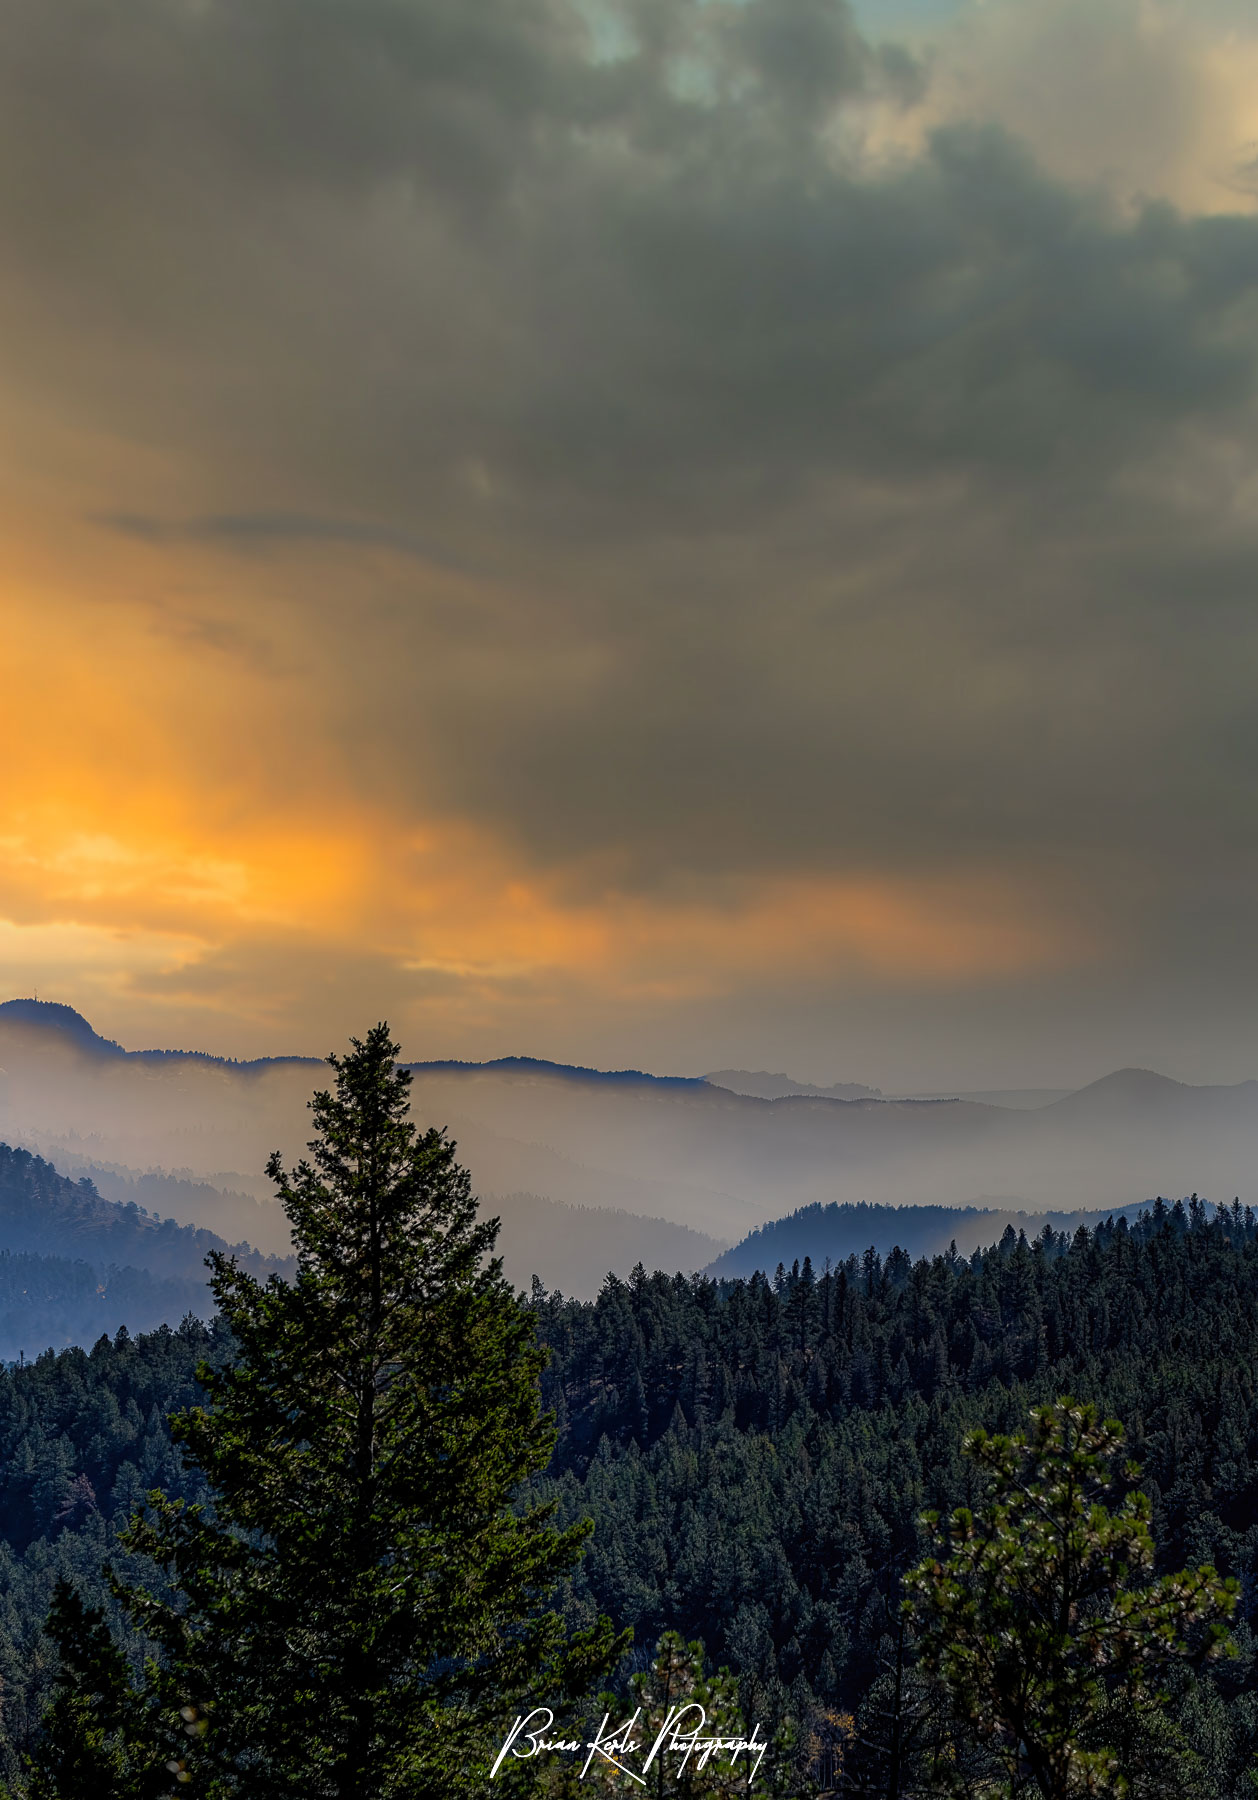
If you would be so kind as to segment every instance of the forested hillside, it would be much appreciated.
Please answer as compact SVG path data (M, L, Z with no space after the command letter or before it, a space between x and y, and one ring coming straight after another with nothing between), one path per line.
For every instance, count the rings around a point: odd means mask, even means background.
M1235 1208L1210 1221L1200 1204L1158 1205L1143 1221L1026 1242L1009 1230L998 1247L967 1261L868 1255L821 1274L806 1265L779 1278L722 1284L638 1273L629 1283L609 1282L593 1307L534 1297L542 1334L554 1351L543 1385L563 1429L547 1486L570 1516L589 1510L598 1524L577 1580L577 1599L634 1626L640 1645L668 1626L703 1638L711 1657L738 1670L750 1714L807 1716L817 1706L859 1713L893 1658L900 1575L926 1548L919 1515L964 1501L974 1474L959 1452L968 1428L1021 1429L1031 1405L1069 1390L1123 1420L1154 1506L1154 1533L1165 1568L1209 1560L1244 1583L1238 1635L1245 1653L1177 1700L1215 1763L1212 1794L1252 1793L1240 1774L1258 1744L1258 1708L1249 1637L1258 1565L1258 1235L1251 1212ZM864 1732L875 1740L886 1722L869 1717Z
M132 1201L122 1204L103 1198L89 1179L72 1181L38 1155L0 1143L0 1359L28 1358L46 1348L93 1342L102 1332L149 1330L192 1313L208 1317L213 1305L206 1284L205 1256L212 1250L229 1248L222 1238L204 1229L161 1218ZM246 1243L232 1247L242 1265L258 1273L291 1268L291 1258L263 1257Z
M232 1248L245 1266L258 1273L279 1266L275 1258L263 1257L247 1244L229 1245L215 1233L148 1212L132 1201L122 1204L102 1198L89 1178L75 1182L60 1174L50 1162L25 1150L0 1143L0 1242L9 1250L38 1254L82 1257L97 1263L133 1264L158 1274L204 1279L204 1258L210 1250Z
M543 1386L561 1427L552 1467L538 1485L571 1517L589 1511L597 1527L567 1602L574 1616L604 1609L646 1649L665 1627L703 1638L711 1657L738 1671L750 1717L853 1712L866 1745L852 1753L850 1779L876 1783L888 1730L885 1673L893 1665L900 1577L925 1548L920 1513L964 1500L975 1479L959 1448L969 1427L1021 1428L1032 1403L1071 1390L1124 1421L1152 1503L1160 1563L1168 1569L1209 1560L1243 1580L1237 1659L1181 1684L1172 1701L1208 1766L1217 1800L1252 1793L1244 1773L1258 1747L1258 1697L1251 1630L1258 1562L1258 1227L1239 1207L1209 1219L1200 1204L1160 1205L1140 1221L1026 1242L1010 1230L1000 1245L969 1260L868 1255L820 1273L805 1265L776 1279L724 1282L637 1272L587 1305L533 1292L532 1308L552 1355ZM29 1732L45 1679L37 1626L57 1571L73 1571L98 1593L94 1572L127 1508L151 1482L181 1490L162 1415L189 1395L196 1356L226 1348L205 1326L64 1353L0 1375L0 1521L6 1578L0 1661L10 1741Z
M0 1779L16 1773L16 1752L35 1732L49 1691L51 1654L40 1629L58 1577L71 1579L118 1616L100 1573L106 1558L123 1574L135 1566L117 1545L117 1533L150 1488L199 1496L202 1489L187 1482L167 1427L167 1413L197 1397L194 1370L201 1359L222 1353L222 1341L209 1326L190 1318L177 1332L165 1327L134 1339L123 1328L113 1339L102 1338L91 1353L75 1348L0 1371Z
M996 1241L1008 1226L1034 1239L1047 1225L1054 1233L1073 1232L1082 1224L1090 1228L1112 1216L1105 1212L1054 1212L1033 1214L992 1205L957 1207L930 1204L891 1206L878 1203L815 1203L758 1227L709 1264L704 1273L717 1278L752 1275L809 1258L817 1268L862 1254L871 1245L883 1256L898 1248L915 1259L958 1250L967 1255ZM1129 1218L1135 1219L1138 1209L1132 1207Z
M0 1359L29 1360L40 1347L58 1349L87 1342L125 1326L134 1332L147 1332L189 1315L206 1320L213 1313L213 1299L203 1278L153 1275L148 1269L114 1265L96 1266L81 1259L33 1255L0 1250Z

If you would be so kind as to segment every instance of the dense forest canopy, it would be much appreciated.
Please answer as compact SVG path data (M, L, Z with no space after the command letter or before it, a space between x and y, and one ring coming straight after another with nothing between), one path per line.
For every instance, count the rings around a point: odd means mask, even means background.
M1258 1689L1251 1634L1258 1568L1258 1225L1239 1206L1214 1215L1192 1202L1157 1206L1140 1220L1027 1242L1011 1230L988 1252L914 1262L902 1252L726 1282L637 1272L583 1304L535 1287L530 1304L550 1358L542 1386L561 1428L552 1464L534 1485L571 1519L590 1513L596 1530L564 1600L574 1622L602 1611L633 1629L640 1658L668 1628L703 1640L712 1661L738 1674L748 1716L807 1718L873 1707L893 1643L902 1576L924 1549L921 1514L966 1500L975 1477L959 1451L969 1428L1019 1429L1031 1405L1070 1390L1123 1420L1151 1502L1161 1568L1209 1561L1241 1579L1237 1659L1182 1685L1173 1702L1211 1758L1217 1796L1248 1793L1243 1772L1258 1747ZM32 1731L48 1675L38 1629L56 1574L70 1572L99 1597L98 1566L129 1508L150 1485L190 1491L165 1427L165 1412L189 1399L198 1357L229 1353L219 1328L189 1320L180 1330L106 1341L0 1372L0 1526L6 1582L0 1653L8 1753Z

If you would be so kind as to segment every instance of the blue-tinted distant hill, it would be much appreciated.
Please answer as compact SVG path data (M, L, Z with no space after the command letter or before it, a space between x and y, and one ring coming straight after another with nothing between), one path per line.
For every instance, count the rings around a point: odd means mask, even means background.
M26 1150L0 1143L0 1250L85 1259L97 1265L130 1265L159 1275L204 1280L206 1255L213 1249L235 1254L243 1267L260 1276L284 1265L277 1259L264 1257L247 1244L231 1245L212 1231L154 1216L133 1203L120 1204L103 1198L90 1180L73 1181L59 1173L49 1161Z
M1107 1211L1034 1213L998 1207L892 1206L863 1203L811 1205L760 1227L708 1265L704 1272L713 1277L748 1277L758 1270L771 1277L780 1263L787 1268L809 1256L817 1271L828 1261L836 1264L873 1247L884 1257L897 1246L915 1259L945 1253L953 1241L964 1256L997 1242L1009 1226L1033 1239L1048 1224L1056 1232L1072 1232L1082 1224L1091 1227L1111 1214ZM1125 1209L1129 1220L1134 1220L1140 1207Z
M607 1071L581 1065L571 1065L523 1056L508 1056L484 1062L445 1060L409 1063L405 1066L417 1074L437 1074L449 1072L467 1072L533 1075L572 1080L584 1083L625 1087L644 1086L668 1089L699 1090L708 1085L705 1077L661 1076L634 1069Z
M83 1057L98 1060L124 1059L130 1062L170 1060L215 1065L241 1073L264 1070L278 1065L307 1064L313 1068L320 1067L320 1058L294 1056L261 1058L242 1061L193 1050L149 1049L132 1052L97 1033L86 1018L68 1005L29 998L16 998L0 1003L0 1045L10 1034L20 1034L18 1040L26 1053L77 1051Z
M214 1311L212 1297L204 1281L158 1276L146 1269L94 1265L84 1260L0 1251L0 1361L33 1360L48 1349L59 1350L75 1345L90 1348L102 1335L113 1338L122 1327L132 1334L178 1324L189 1315L208 1320Z
M92 1343L104 1332L149 1330L164 1322L176 1325L188 1312L207 1319L214 1309L206 1281L205 1256L214 1249L232 1252L243 1266L261 1277L272 1270L291 1272L292 1261L264 1257L245 1244L231 1246L211 1231L158 1218L134 1203L123 1205L104 1199L89 1180L72 1181L39 1156L0 1143L0 1359L35 1355L49 1347Z
M98 1034L83 1015L67 1005L30 998L16 998L0 1004L0 1026L34 1026L41 1032L55 1033L58 1037L86 1054L100 1056L122 1056L126 1054L121 1045Z

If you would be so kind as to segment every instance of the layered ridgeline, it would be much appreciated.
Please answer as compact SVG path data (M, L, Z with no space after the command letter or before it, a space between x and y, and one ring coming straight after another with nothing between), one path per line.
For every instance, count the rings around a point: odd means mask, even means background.
M707 1078L587 1069L510 1056L491 1063L414 1062L412 1095L416 1119L449 1128L488 1208L502 1214L509 1270L524 1285L532 1273L568 1291L574 1280L562 1264L573 1226L566 1212L547 1221L537 1207L513 1241L513 1197L524 1193L559 1206L667 1222L716 1242L689 1246L693 1260L639 1226L639 1256L660 1266L700 1267L771 1219L829 1204L977 1208L1036 1217L1104 1212L1195 1190L1219 1202L1258 1200L1258 1083L1193 1088L1145 1070L1123 1070L1061 1099L1027 1094L1024 1106L972 1098L890 1099L846 1083L840 1096L780 1077L724 1069ZM261 1173L273 1148L291 1160L303 1153L309 1093L323 1078L322 1064L306 1057L238 1063L180 1051L123 1052L69 1010L16 1001L0 1008L0 1140L37 1149L64 1170L104 1181L178 1180L186 1186L149 1204L269 1250L282 1250L282 1222ZM735 1092L720 1081L737 1081L762 1093ZM607 1254L604 1267L628 1271Z
M63 1173L88 1180L100 1196L281 1255L289 1250L287 1222L262 1172L273 1148L293 1161L305 1151L306 1102L328 1073L321 1059L298 1057L234 1061L182 1050L124 1051L70 1007L33 999L0 1003L0 1136L40 1152ZM499 1247L509 1276L526 1289L535 1273L563 1291L593 1295L610 1269L627 1274L637 1261L694 1271L709 1262L737 1234L701 1228L694 1220L721 1211L699 1191L672 1208L678 1189L596 1166L550 1146L546 1106L499 1131L507 1111L495 1097L516 1100L560 1088L615 1095L643 1087L667 1091L704 1089L702 1080L659 1081L635 1071L609 1073L507 1057L490 1066L445 1062L417 1065L417 1116L450 1127L488 1209L503 1218ZM756 1217L750 1208L739 1208L739 1232Z
M818 1092L783 1075L722 1069L705 1078L588 1069L510 1056L491 1063L412 1062L414 1116L449 1129L487 1210L502 1217L501 1249L508 1275L524 1289L535 1274L551 1289L591 1298L608 1270L625 1277L634 1266L747 1273L811 1256L816 1267L874 1245L884 1256L896 1242L915 1253L991 1244L1010 1222L1033 1238L1048 1218L1056 1229L1194 1189L1220 1203L1258 1199L1258 1083L1198 1089L1140 1070L1121 1071L1063 1098L887 1099L854 1083ZM69 1007L15 1000L0 1006L0 1140L37 1150L66 1175L88 1177L100 1194L283 1256L288 1226L261 1171L275 1148L291 1163L304 1152L308 1097L327 1072L313 1057L238 1062L180 1050L123 1051Z
M725 1282L639 1273L584 1303L535 1294L533 1312L552 1357L542 1381L561 1428L551 1468L535 1487L569 1518L592 1514L596 1529L566 1603L574 1620L604 1608L646 1650L666 1627L705 1640L710 1657L738 1673L748 1719L791 1714L803 1728L853 1716L845 1780L852 1795L920 1792L907 1763L923 1701L908 1642L902 1683L895 1683L900 1578L925 1550L920 1514L966 1499L974 1470L959 1455L968 1428L1021 1429L1031 1405L1070 1391L1124 1420L1151 1504L1162 1569L1212 1562L1242 1580L1237 1659L1177 1677L1166 1706L1195 1745L1200 1767L1177 1800L1242 1800L1258 1747L1258 1677L1253 1630L1258 1582L1258 1231L1244 1208L1158 1207L1140 1222L1023 1242L1011 1231L999 1247L969 1259L862 1256L829 1271ZM97 1570L104 1557L119 1563L115 1532L139 1494L155 1483L194 1500L200 1491L171 1453L163 1414L193 1397L196 1360L228 1349L209 1327L185 1327L0 1372L0 1526L8 1601L0 1620L0 1667L9 1765L36 1723L49 1675L38 1632L57 1573L69 1573L109 1607Z
M191 1314L208 1319L213 1308L206 1284L205 1256L212 1250L229 1251L254 1273L291 1269L291 1260L265 1257L243 1242L232 1246L209 1230L162 1219L133 1202L122 1204L103 1198L89 1179L72 1180L29 1151L0 1143L0 1358L29 1357L46 1348L94 1342L102 1333L148 1330Z

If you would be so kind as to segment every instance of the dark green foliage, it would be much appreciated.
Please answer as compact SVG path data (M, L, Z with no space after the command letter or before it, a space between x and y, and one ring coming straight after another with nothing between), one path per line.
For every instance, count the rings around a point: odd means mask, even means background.
M1258 1574L1258 1238L1252 1214L1159 1204L1142 1223L1026 1242L1010 1231L995 1249L969 1259L865 1256L819 1274L806 1267L728 1284L637 1273L626 1283L610 1279L593 1306L537 1295L533 1301L554 1354L543 1393L565 1423L557 1454L539 1490L559 1496L568 1515L593 1514L597 1530L573 1585L573 1603L604 1608L648 1643L668 1628L703 1640L711 1658L738 1671L749 1717L809 1719L824 1711L858 1717L846 1764L847 1791L885 1794L896 1732L888 1718L902 1577L929 1547L919 1518L973 1501L981 1484L960 1449L969 1430L1017 1431L1031 1408L1069 1390L1124 1418L1150 1498L1161 1569L1209 1562L1242 1581L1238 1662L1173 1684L1170 1706L1206 1759L1216 1800L1251 1793L1245 1773L1258 1747L1258 1692L1253 1681L1250 1626ZM925 1740L937 1726L930 1699L903 1683L902 1726Z
M1047 1800L1069 1800L1070 1795L1124 1796L1145 1777L1174 1776L1187 1748L1180 1734L1158 1736L1167 1666L1195 1650L1199 1661L1231 1649L1224 1622L1236 1606L1237 1582L1222 1582L1210 1566L1154 1578L1149 1500L1143 1493L1128 1490L1117 1506L1106 1504L1139 1473L1125 1458L1121 1425L1102 1421L1097 1408L1065 1399L1032 1410L1030 1433L991 1436L979 1429L965 1441L964 1452L985 1472L991 1485L977 1508L959 1507L942 1529L937 1551L907 1574L905 1612L916 1624L926 1667L939 1676L962 1725L1002 1769L1009 1794L1035 1792ZM956 1758L939 1758L939 1773L952 1774Z
M924 1669L916 1657L916 1643L902 1614L878 1645L876 1674L854 1717L840 1712L836 1717L842 1728L834 1734L844 1791L852 1795L875 1795L881 1800L937 1792L936 1771L945 1770L948 1786L958 1785L966 1793L965 1783L973 1777L976 1786L990 1770L990 1758L970 1756L958 1738L955 1715L945 1688ZM833 1777L825 1785L838 1785ZM825 1746L824 1730L818 1735Z
M642 1739L651 1745L676 1709L698 1705L704 1712L703 1733L727 1739L749 1737L750 1729L741 1713L737 1684L726 1670L711 1676L705 1673L703 1647L697 1640L688 1644L677 1633L666 1633L658 1642L648 1667L632 1679L628 1709L642 1708ZM704 1795L714 1800L747 1793L748 1763L744 1756L741 1763L715 1756L703 1767L697 1759L661 1753L647 1772L647 1793L661 1800L666 1796L697 1800ZM624 1792L613 1771L604 1764L599 1771L605 1791ZM684 1731L696 1719L693 1714L679 1722ZM767 1777L761 1787L768 1789Z
M196 1397L196 1364L228 1353L226 1334L190 1319L176 1332L164 1327L142 1338L103 1338L90 1353L77 1348L0 1371L0 1723L0 1779L16 1774L15 1750L30 1743L51 1691L55 1662L40 1628L59 1580L69 1582L105 1609L116 1627L122 1619L101 1577L101 1563L112 1559L123 1573L139 1575L139 1563L119 1548L118 1534L147 1490L159 1485L173 1496L199 1497L205 1490L196 1475L186 1471L171 1441L166 1413Z
M67 1582L58 1581L46 1629L61 1647L61 1671L55 1698L44 1719L38 1766L33 1768L25 1792L31 1800L65 1800L66 1796L95 1795L101 1800L149 1800L169 1788L168 1771L156 1766L143 1747L148 1737L145 1701L132 1684L126 1660L99 1609L89 1608Z
M1252 1625L1258 1594L1258 1232L1247 1212L1158 1205L1142 1225L1024 1243L1013 1233L983 1256L918 1263L894 1256L725 1284L638 1272L585 1305L537 1292L530 1306L553 1357L542 1378L544 1402L561 1420L556 1455L533 1489L574 1522L592 1513L596 1530L562 1600L571 1621L587 1625L601 1610L634 1629L640 1658L669 1630L704 1641L710 1662L738 1674L744 1717L772 1725L789 1712L801 1723L801 1756L815 1737L818 1769L842 1776L844 1795L918 1797L940 1732L940 1698L923 1673L912 1638L896 1645L903 1575L930 1547L919 1515L977 1502L983 1482L961 1447L970 1430L1021 1431L1031 1406L1069 1391L1123 1419L1151 1506L1159 1572L1207 1562L1241 1581L1235 1660L1168 1674L1167 1730L1185 1733L1200 1764L1200 1797L1253 1800L1248 1774L1258 1745L1258 1694ZM111 1545L110 1519L143 1459L176 1494L198 1495L171 1455L160 1412L186 1403L196 1348L170 1332L0 1375L0 1534L11 1540L0 1619L7 1732L28 1743L47 1678L47 1653L34 1650L56 1571L86 1580ZM64 1477L48 1449L64 1437L63 1466L89 1475L100 1509L54 1527L47 1500ZM138 1438L112 1446L103 1414L109 1394ZM49 1466L38 1513L32 1502L31 1458ZM1104 1725L1108 1743L1137 1726L1114 1715ZM1183 1800L1200 1800L1178 1765Z
M597 1795L623 1795L632 1787L658 1800L732 1800L753 1791L769 1797L789 1791L780 1784L790 1778L790 1741L782 1734L772 1743L743 1717L737 1681L728 1670L708 1673L702 1644L669 1631L660 1638L645 1665L617 1690L591 1698L584 1713L556 1720L552 1735L583 1745L581 1753L531 1755L528 1741L511 1743L497 1775L519 1790L556 1800L574 1800ZM685 1740L691 1736L740 1746L736 1753L711 1747L686 1753ZM606 1755L585 1753L595 1741L607 1744ZM618 1739L634 1746L622 1758Z
M480 1222L466 1175L440 1131L419 1132L407 1118L409 1080L382 1025L335 1066L336 1092L315 1095L312 1159L288 1175L274 1157L270 1169L292 1225L299 1260L295 1282L260 1281L218 1254L211 1281L237 1359L199 1369L206 1401L175 1416L172 1435L209 1486L212 1508L154 1494L149 1514L123 1534L123 1545L165 1569L173 1593L120 1590L129 1617L159 1649L141 1691L118 1705L119 1730L76 1753L95 1777L60 1800L88 1800L121 1762L168 1792L172 1774L189 1795L381 1800L390 1795L456 1794L480 1778L489 1738L486 1721L531 1683L560 1696L590 1691L617 1648L604 1621L573 1637L543 1604L579 1556L588 1524L552 1528L548 1503L510 1509L519 1484L548 1459L555 1432L540 1415L534 1322L489 1258L497 1222ZM75 1641L58 1632L66 1671L56 1720L85 1716Z

